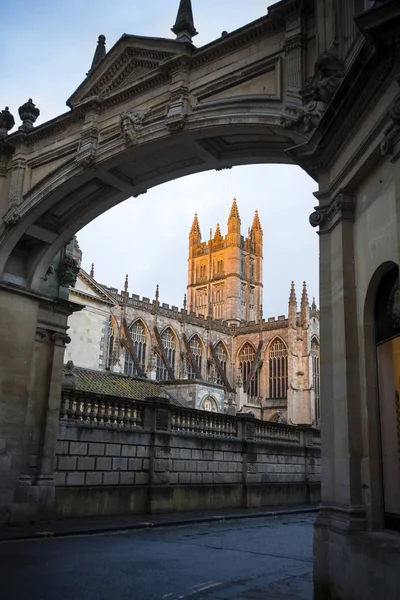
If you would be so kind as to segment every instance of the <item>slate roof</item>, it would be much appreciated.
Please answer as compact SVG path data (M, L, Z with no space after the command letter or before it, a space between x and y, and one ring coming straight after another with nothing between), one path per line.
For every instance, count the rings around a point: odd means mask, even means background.
M115 396L137 400L144 400L149 397L158 397L171 399L171 396L164 391L162 386L156 382L139 378L135 378L106 371L100 371L78 367L74 367L74 373L76 376L76 390L110 396Z

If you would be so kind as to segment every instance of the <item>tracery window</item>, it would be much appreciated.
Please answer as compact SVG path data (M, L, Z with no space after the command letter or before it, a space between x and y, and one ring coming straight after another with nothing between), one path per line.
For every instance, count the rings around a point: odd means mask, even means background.
M250 259L250 276L253 280L254 276L254 260L252 259Z
M217 287L219 288L214 288L214 318L217 319L222 319L223 317L223 309L224 303L223 292L223 288L221 287Z
M111 319L109 320L108 331L107 349L106 370L110 370L112 363L113 358L114 342L115 338L114 334L114 330Z
M269 354L269 398L286 398L288 385L288 355L286 346L283 341L277 338L273 342L270 347Z
M255 357L255 349L251 344L247 342L243 347L239 355L239 367L242 377L244 386L246 385L249 377L250 373ZM248 391L248 395L251 397L259 397L259 373L260 369L257 369L256 373L252 377Z
M312 379L313 387L315 395L315 418L318 424L320 420L320 346L316 338L313 338L311 342L312 373Z
M215 352L223 371L226 376L227 362L227 353L225 348L222 342L219 342L215 348ZM217 383L220 385L224 385L224 382L221 377L218 370L217 371Z
M171 328L167 328L161 335L162 344L170 366L171 366L173 372L175 372L176 339L174 334ZM168 371L161 357L157 354L156 365L156 376L157 380L168 380L169 376Z
M144 324L139 320L132 325L129 331L132 341L136 356L143 371L146 371L146 336ZM131 356L125 348L124 371L125 375L133 376L137 375L137 370L134 364Z
M196 306L197 312L198 312L204 315L206 313L207 307L207 291L205 288L201 288L203 289L198 290L196 296Z
M200 340L198 336L194 335L191 339L189 345L197 367L201 374L202 368L202 345ZM196 379L196 375L195 371L189 361L188 363L188 379Z
M219 275L223 274L224 270L223 265L223 261L221 260L220 259L217 263L217 274Z

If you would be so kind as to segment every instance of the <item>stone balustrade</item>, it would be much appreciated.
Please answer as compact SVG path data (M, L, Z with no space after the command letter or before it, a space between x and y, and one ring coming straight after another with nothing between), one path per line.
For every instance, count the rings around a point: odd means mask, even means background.
M171 430L177 433L188 433L196 435L230 438L237 438L238 429L236 417L216 413L187 409L178 409L172 408Z
M100 427L109 426L127 429L138 428L142 428L143 424L144 404L139 402L117 397L110 397L76 391L63 393L60 410L60 419L64 421L71 422L77 425L88 425Z
M265 421L257 421L255 428L255 441L272 441L276 443L293 444L300 445L301 441L301 432L297 427Z

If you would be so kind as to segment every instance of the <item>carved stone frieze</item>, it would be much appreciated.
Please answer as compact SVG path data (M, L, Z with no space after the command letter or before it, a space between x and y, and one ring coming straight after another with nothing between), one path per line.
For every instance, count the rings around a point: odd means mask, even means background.
M323 208L317 207L315 211L310 215L309 220L312 227L323 226L323 230L319 232L329 231L339 222L344 219L350 220L354 220L354 212L356 204L354 197L340 192L328 206Z
M119 121L120 128L126 144L129 146L138 144L139 139L139 135L146 117L150 113L150 109L137 109L125 111L120 114Z

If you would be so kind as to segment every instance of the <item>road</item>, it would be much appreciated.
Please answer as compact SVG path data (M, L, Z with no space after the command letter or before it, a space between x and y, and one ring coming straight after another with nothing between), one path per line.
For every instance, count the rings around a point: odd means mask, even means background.
M315 517L312 513L283 517L259 518L190 526L150 529L124 533L0 543L0 596L2 600L227 600L312 600L312 528Z

